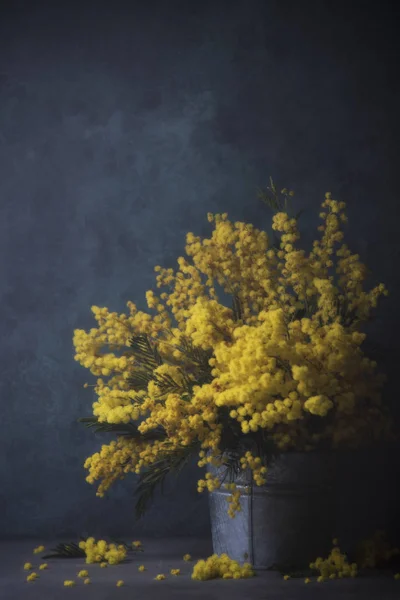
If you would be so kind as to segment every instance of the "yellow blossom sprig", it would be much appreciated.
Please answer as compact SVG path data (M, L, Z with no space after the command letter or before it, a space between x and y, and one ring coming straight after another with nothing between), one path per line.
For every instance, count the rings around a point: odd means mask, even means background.
M314 562L310 563L310 568L319 571L320 574L317 579L318 582L323 582L328 578L333 579L335 578L356 577L358 573L358 567L357 563L349 563L346 554L342 553L339 546L335 545L326 559L318 557ZM339 542L336 538L333 542Z
M127 554L127 548L122 544L107 543L105 540L100 540L96 541L93 537L89 537L87 540L79 542L79 548L84 550L86 557L86 564L100 563L101 568L105 568L109 565L116 565L125 559Z
M41 545L37 546L39 547L34 548L33 553L34 554L38 554L42 553L45 549L45 546Z

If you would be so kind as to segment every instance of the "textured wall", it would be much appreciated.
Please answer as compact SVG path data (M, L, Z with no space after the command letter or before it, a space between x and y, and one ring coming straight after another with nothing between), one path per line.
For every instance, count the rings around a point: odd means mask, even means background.
M60 3L3 2L0 19L0 258L1 334L0 536L24 535L39 536L87 533L205 533L209 525L207 499L196 492L194 468L155 505L144 520L134 524L132 493L136 478L125 481L104 499L95 498L95 489L84 481L83 460L102 443L75 421L91 412L92 392L82 388L88 373L73 360L72 329L95 326L89 309L94 303L121 312L130 298L145 310L144 292L152 286L154 265L172 266L183 250L185 232L208 233L207 212L227 211L232 218L266 225L270 216L255 196L255 187L266 184L271 174L279 185L294 188L299 205L308 211L302 219L309 240L317 223L318 205L327 191L348 203L353 247L360 251L374 273L387 283L392 293L372 331L381 344L388 372L396 372L399 294L397 197L398 149L395 145L399 91L395 68L394 16L386 2L380 3L378 12L366 7L352 14L336 3L328 10L319 2L299 3L246 0L238 2L149 2L128 3L86 4L78 11Z

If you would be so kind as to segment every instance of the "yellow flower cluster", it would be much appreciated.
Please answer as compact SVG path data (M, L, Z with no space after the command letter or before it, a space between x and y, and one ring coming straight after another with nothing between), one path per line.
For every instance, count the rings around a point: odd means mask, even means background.
M127 554L126 548L122 545L116 545L112 543L108 544L105 540L99 540L97 543L93 537L89 537L86 541L79 542L79 547L85 551L87 564L100 563L105 566L108 564L111 565L116 565L125 559Z
M33 566L31 563L27 562L28 563L25 563L23 568L25 569L23 570L30 570L34 567Z
M224 484L224 487L232 492L227 498L227 502L229 503L228 513L229 517L234 518L237 512L241 512L241 507L240 500L241 494L240 490L236 488L236 483L232 482L233 483L228 483Z
M320 575L317 579L317 581L321 582L329 578L331 579L349 577L356 577L358 572L358 567L357 563L348 564L347 556L341 552L338 545L334 545L329 555L326 559L319 557L312 563L310 563L310 568L320 571ZM333 541L337 543L337 539Z
M98 399L93 405L93 414L102 422L113 424L139 422L138 431L144 435L160 427L168 434L165 440L134 440L121 436L87 459L88 483L100 482L96 493L101 497L113 482L131 472L138 474L167 453L194 443L201 444L199 467L214 461L221 455L222 424L219 411L228 409L230 418L238 423L245 437L265 429L279 450L311 450L328 441L332 447L355 446L389 434L389 423L381 402L381 389L385 378L377 373L377 364L365 357L362 348L365 337L359 327L387 292L383 283L365 291L366 268L344 242L342 226L346 221L345 204L332 199L328 192L322 204L320 235L309 252L296 246L300 238L296 220L283 211L273 215L272 229L281 235L279 247L272 246L266 233L249 224L229 221L227 213L207 216L214 227L211 237L203 239L189 232L186 237L186 258L179 257L177 270L155 267L157 288L165 288L158 296L152 289L146 293L147 304L153 315L138 310L133 302L128 302L129 314L120 314L93 305L92 310L98 326L87 332L78 328L74 333L75 359L98 379L93 387ZM163 363L153 369L158 381L150 381L146 390L132 392L128 381L135 369L135 358L128 351L130 336L145 333L157 347ZM182 343L186 339L195 348L209 353L210 379L200 384L193 378L197 366L182 353ZM243 467L250 467L256 485L264 485L267 466L250 453L241 458ZM209 474L198 482L198 491L213 491L221 487L218 478ZM216 293L218 288L235 299L235 310L225 307ZM240 506L238 490L231 489L229 512L233 515ZM177 391L163 392L159 380L175 381ZM190 394L181 393L189 381L193 383ZM314 427L322 419L326 419L324 427Z
M180 574L180 569L171 569L170 573L172 574L170 575L177 576Z
M140 565L138 568L138 569L140 572L144 572L146 570L144 565Z
M48 568L48 564L47 563L43 563L39 566L39 570L44 570Z
M161 581L166 579L166 576L163 574L158 574L154 579L158 581Z
M334 406L333 402L326 396L322 395L314 396L309 398L305 401L304 405L304 409L308 411L312 414L323 417L327 415L327 414Z
M266 483L266 479L264 476L267 472L267 467L262 465L262 461L260 457L254 457L250 451L247 451L244 457L240 459L242 469L251 468L253 478L256 485L261 486Z
M42 553L45 549L46 548L42 545L41 545L37 547L33 550L33 551L34 554L38 554Z
M80 570L77 575L77 576L81 578L85 578L89 576L89 574L87 570Z
M332 424L323 431L323 436L334 444L359 442L373 433L378 437L385 425L378 407L380 399L379 392L382 379L374 373L376 365L363 356L360 346L365 337L357 332L349 332L338 322L321 326L313 319L305 318L287 323L283 309L265 311L258 315L259 327L242 326L235 329L233 343L220 343L214 348L214 379L210 387L214 389L214 401L217 406L233 407L229 415L241 424L243 433L255 432L260 428L269 430L277 445L283 450L291 448L304 449L320 441L309 434L310 415L323 417L335 408Z
M71 580L65 580L64 582L64 586L67 587L71 587L75 586L75 581Z
M220 479L216 476L215 476L210 473L206 473L205 476L205 480L202 479L198 481L198 492L202 492L206 487L209 492L212 492L221 487L221 483Z
M194 566L191 578L197 580L207 580L216 578L231 579L251 578L255 575L252 565L249 563L244 563L242 567L240 565L237 561L230 559L228 555L222 553L219 557L217 554L214 554L205 560L199 560Z
M33 572L27 576L26 581L29 582L35 581L38 577L37 573Z
M400 548L392 548L386 538L385 531L379 530L375 532L372 538L361 542L358 548L357 555L357 561L362 568L374 568L400 554Z

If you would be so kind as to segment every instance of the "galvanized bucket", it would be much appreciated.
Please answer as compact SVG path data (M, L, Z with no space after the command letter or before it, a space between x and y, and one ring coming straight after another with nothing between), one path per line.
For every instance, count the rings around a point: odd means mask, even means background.
M334 470L331 453L284 453L268 466L267 484L259 487L252 483L250 470L245 470L231 480L225 479L225 484L233 480L242 493L241 500L241 511L232 519L227 513L228 507L227 496L231 493L223 487L209 494L213 549L216 554L226 553L231 558L241 562L251 562L256 569L283 568L301 568L306 566L318 556L327 556L332 546L332 538L335 534L334 485ZM208 465L208 471L222 479L227 470L223 467L218 468Z

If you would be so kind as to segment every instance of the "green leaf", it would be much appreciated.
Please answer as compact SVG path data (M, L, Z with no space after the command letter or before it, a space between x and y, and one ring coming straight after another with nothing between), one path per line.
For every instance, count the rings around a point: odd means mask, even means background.
M70 543L61 543L51 550L51 554L42 555L42 559L57 558L84 558L86 554L83 548L82 550L77 543L72 542ZM112 543L119 545L123 545L128 552L132 551L132 549L126 542L118 540L112 540ZM86 541L87 538L80 537L82 541Z
M167 437L165 430L161 427L159 427L142 434L138 429L137 425L133 423L121 424L99 423L97 417L78 418L78 422L83 422L88 428L94 428L94 432L109 433L114 433L134 439L151 441L154 440L161 440Z
M243 310L241 301L238 295L235 294L234 296L233 294L232 307L234 319L236 322L241 320L243 316Z
M173 472L177 475L182 469L200 446L199 442L186 446L182 446L178 449L167 453L161 457L148 467L144 472L140 474L137 488L135 494L138 498L135 506L136 516L139 520L144 515L153 496L157 487L161 487L162 493L165 481L168 474Z
M207 350L197 347L195 347L190 339L182 335L180 342L176 347L185 357L188 361L192 363L202 371L207 370L211 373L211 369L208 363L209 360L212 356L212 351Z
M113 424L105 422L99 422L97 417L78 418L78 422L84 423L86 427L94 429L95 433L100 432L111 432L116 433L121 435L125 435L133 437L138 437L141 435L138 431L136 426L130 423L124 424Z
M179 367L178 366L178 370L184 381L184 391L181 396L191 395L193 386L196 382L191 379L188 374L183 368Z
M129 341L131 355L133 355L140 366L144 369L152 371L163 363L162 359L155 344L153 347L147 334L139 334L131 337Z
M81 558L86 556L85 551L79 547L79 545L75 543L60 543L55 548L50 551L53 553L42 556L42 559L55 558Z
M277 193L277 191L272 179L271 175L270 177L270 182L271 188L267 188L270 189L271 189L274 194L276 195Z
M257 193L257 197L265 204L274 211L278 211L280 207L277 198L268 194L264 191L258 188Z
M187 388L176 382L171 375L167 374L159 374L154 378L155 382L159 389L157 396L158 398L171 393L182 394L186 392Z
M241 464L240 459L243 455L240 448L240 444L235 448L231 447L229 450L225 450L222 456L223 458L223 465L226 469L222 479L223 483L227 477L229 482L233 482L236 477L240 474L241 470Z
M133 371L131 376L126 380L130 388L135 391L147 391L149 382L154 379L153 373L148 369L141 369L137 368L133 370Z

